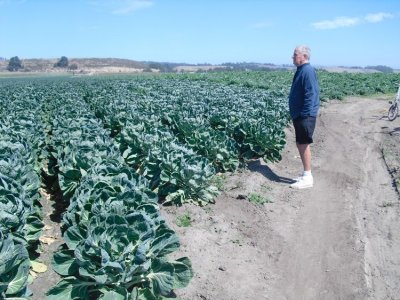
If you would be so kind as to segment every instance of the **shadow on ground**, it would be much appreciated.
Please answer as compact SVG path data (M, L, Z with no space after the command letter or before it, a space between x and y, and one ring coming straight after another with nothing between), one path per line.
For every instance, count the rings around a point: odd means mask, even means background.
M290 184L295 182L293 179L285 177L280 176L275 173L266 165L261 164L261 160L255 160L248 163L248 167L251 171L260 173L261 174L268 179L275 182L286 183Z

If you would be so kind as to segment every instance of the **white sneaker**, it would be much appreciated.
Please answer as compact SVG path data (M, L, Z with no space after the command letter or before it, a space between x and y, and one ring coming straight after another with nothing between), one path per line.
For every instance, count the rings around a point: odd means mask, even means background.
M313 187L313 177L311 176L301 176L303 177L299 177L299 179L294 183L290 185L291 188L300 189L310 188Z
M305 175L304 172L304 170L298 177L291 179L296 182L302 179L303 176L311 176L312 178L312 174L310 175Z
M292 180L296 182L300 180L302 180L300 179L304 176L302 175L299 176L295 178L292 178Z

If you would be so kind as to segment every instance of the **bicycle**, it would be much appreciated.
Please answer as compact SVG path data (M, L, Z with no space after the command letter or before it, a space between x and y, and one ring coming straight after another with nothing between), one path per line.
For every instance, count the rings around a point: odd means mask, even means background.
M400 85L399 85L396 97L394 102L390 101L389 102L391 105L388 112L388 118L391 122L392 121L398 116L400 103Z

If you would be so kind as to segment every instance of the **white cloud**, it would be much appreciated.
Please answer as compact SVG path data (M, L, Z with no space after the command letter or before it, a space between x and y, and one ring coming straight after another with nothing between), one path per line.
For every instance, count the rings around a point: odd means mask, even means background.
M387 13L379 12L381 13L369 14L364 17L364 18L366 22L375 23L383 21L385 19L389 19L394 18L394 15L390 14L391 13Z
M345 27L349 27L359 25L363 23L375 23L383 21L386 19L394 18L394 15L388 13L384 13L380 12L381 13L369 14L363 17L339 17L332 20L325 20L317 22L311 24L314 29L320 30L333 29Z
M326 20L318 22L312 23L313 27L318 30L333 29L344 27L354 26L360 23L362 21L358 18L340 17L337 18L333 20Z
M89 2L92 3L90 4L97 6L105 8L111 12L113 14L129 14L134 12L138 10L150 7L154 5L153 1L149 0L98 0L94 0Z

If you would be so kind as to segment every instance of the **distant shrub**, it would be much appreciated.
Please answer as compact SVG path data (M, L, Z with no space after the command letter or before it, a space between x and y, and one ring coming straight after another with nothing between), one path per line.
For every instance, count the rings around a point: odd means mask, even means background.
M64 68L68 67L69 62L67 57L63 56L62 56L59 61L55 64L54 63L54 67L57 67Z
M78 69L78 65L76 63L72 63L74 64L69 65L69 70L77 70Z
M379 71L383 73L393 73L393 69L390 67L382 65L379 65L375 66L367 66L366 69L371 69Z
M7 69L9 71L18 71L18 70L23 68L22 63L18 56L15 56L10 59Z

